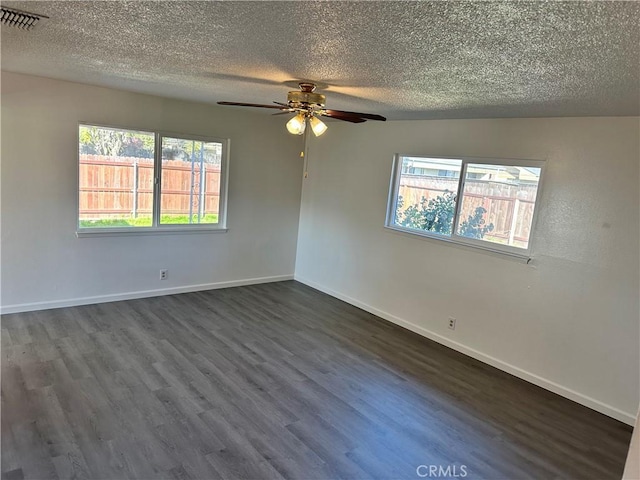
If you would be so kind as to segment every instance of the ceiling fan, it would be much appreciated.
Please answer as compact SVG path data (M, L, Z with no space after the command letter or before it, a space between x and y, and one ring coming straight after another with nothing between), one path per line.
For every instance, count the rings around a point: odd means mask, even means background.
M281 110L276 114L297 113L294 117L289 120L286 125L288 131L293 134L302 135L305 131L308 123L315 136L322 135L328 127L318 117L323 116L353 123L362 123L368 120L386 121L385 117L375 114L326 109L325 104L326 95L315 93L316 85L310 82L299 82L300 91L289 91L287 97L287 103L274 102L275 105L270 105L220 101L219 105L254 107Z

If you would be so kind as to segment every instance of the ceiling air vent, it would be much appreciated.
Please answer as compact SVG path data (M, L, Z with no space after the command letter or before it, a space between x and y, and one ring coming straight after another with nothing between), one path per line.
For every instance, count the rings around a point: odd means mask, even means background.
M5 7L0 7L2 14L1 21L3 25L12 26L23 29L28 30L32 29L42 18L50 18L46 16Z

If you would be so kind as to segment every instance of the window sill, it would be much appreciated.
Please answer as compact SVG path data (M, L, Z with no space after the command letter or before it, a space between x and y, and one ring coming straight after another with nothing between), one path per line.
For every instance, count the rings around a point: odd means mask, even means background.
M140 236L176 234L182 235L187 234L211 234L224 233L228 232L228 228L210 227L205 227L200 226L196 227L140 227L120 228L80 229L76 231L77 238L104 237L133 236Z
M430 239L439 242L444 242L451 245L465 247L474 250L479 250L485 253L494 254L501 257L506 257L530 265L532 261L531 254L528 252L519 253L519 252L506 251L498 248L494 248L490 245L485 245L479 244L475 241L471 240L466 240L455 237L447 237L427 232L417 231L391 225L385 225L385 228L394 232L414 238Z

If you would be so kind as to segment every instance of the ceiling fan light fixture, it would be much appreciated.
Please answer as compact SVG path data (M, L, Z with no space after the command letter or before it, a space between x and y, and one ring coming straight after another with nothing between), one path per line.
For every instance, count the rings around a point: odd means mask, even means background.
M319 119L314 116L310 118L310 125L314 134L316 137L322 135L327 129L327 125Z
M301 135L304 133L306 125L305 117L303 113L299 113L289 120L286 125L287 130L292 134L297 135Z

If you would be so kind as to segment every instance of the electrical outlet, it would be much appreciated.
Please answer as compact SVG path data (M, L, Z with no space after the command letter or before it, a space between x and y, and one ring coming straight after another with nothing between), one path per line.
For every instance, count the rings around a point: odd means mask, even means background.
M448 322L448 328L454 330L455 330L456 326L456 319L452 317L449 317Z
M166 280L168 277L168 270L166 269L161 269L160 272L160 280Z

